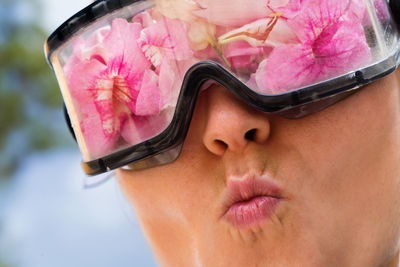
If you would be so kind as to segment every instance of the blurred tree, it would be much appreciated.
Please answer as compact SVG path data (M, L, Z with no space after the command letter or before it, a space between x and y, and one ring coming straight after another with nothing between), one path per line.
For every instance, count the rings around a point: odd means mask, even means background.
M33 152L72 143L72 139L68 135L62 119L62 98L54 76L45 59L43 52L43 46L47 33L39 26L40 4L34 0L0 0L0 180L9 177L16 169L23 158Z

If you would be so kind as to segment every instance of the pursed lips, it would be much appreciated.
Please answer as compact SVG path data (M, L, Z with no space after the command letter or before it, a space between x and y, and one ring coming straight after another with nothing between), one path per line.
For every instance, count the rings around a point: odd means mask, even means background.
M229 176L227 179L227 187L222 199L223 214L222 218L231 224L238 227L250 227L270 218L279 204L283 199L281 187L274 181L268 177L264 176L258 176L246 175L242 177Z

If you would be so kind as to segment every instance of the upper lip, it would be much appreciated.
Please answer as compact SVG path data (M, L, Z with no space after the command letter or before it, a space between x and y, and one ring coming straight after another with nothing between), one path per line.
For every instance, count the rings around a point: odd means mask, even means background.
M282 190L279 184L270 178L265 176L260 176L246 175L242 177L233 176L229 176L227 180L227 187L224 193L222 198L223 208L224 215L234 204L250 200L256 197L262 196L266 196L275 198L282 199Z

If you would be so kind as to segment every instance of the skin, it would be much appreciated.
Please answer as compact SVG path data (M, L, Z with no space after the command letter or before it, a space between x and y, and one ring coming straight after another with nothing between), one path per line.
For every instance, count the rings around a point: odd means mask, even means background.
M189 132L179 158L171 164L141 171L117 170L117 177L123 190L133 207L150 244L161 266L249 266L253 267L282 266L398 266L400 227L400 107L399 83L396 74L392 74L334 105L322 111L297 120L290 120L257 111L238 100L225 89L215 85L200 94ZM240 177L249 173L257 175L267 174L283 188L283 200L271 218L251 227L237 227L221 218L221 201L230 174ZM248 130L255 130L254 138L245 138Z

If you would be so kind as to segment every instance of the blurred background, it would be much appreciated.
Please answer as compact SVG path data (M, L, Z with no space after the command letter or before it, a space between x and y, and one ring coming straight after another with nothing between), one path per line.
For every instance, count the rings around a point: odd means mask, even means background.
M140 231L138 223L129 205L120 191L113 177L100 186L85 190L85 176L80 168L80 155L77 147L69 133L64 121L62 109L62 99L54 75L44 59L43 44L46 38L59 24L91 2L90 0L71 0L65 1L43 0L0 0L0 267L109 266L156 266L150 250Z

